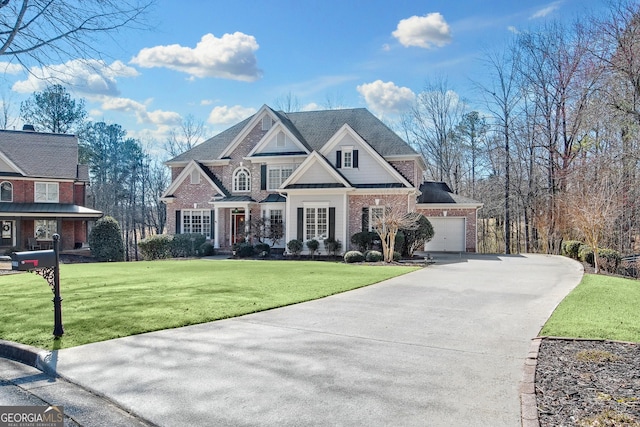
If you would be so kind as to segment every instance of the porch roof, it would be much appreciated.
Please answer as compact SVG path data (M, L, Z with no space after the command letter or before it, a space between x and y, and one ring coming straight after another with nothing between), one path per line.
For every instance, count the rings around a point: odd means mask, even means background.
M102 217L103 213L100 211L73 204L41 203L0 203L0 217L62 217L82 219L96 219Z

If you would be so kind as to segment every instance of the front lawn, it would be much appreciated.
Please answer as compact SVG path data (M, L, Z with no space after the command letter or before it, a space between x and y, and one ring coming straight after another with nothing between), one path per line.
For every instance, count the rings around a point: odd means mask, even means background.
M607 339L640 342L640 281L609 276L588 274L584 276L583 280L561 303L554 312L541 331L541 335L598 339Z
M169 260L146 262L83 264L64 264L60 268L63 322L65 334L59 341L53 341L53 307L51 290L43 278L34 274L0 275L0 338L48 349L64 348L152 331L212 321L288 305L319 298L365 286L415 270L415 268L400 266L380 266L306 261Z

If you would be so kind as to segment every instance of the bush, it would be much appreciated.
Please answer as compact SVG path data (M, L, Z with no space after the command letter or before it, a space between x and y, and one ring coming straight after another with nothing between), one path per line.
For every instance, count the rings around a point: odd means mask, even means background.
M376 232L362 231L351 236L350 242L355 245L358 249L358 250L362 252L372 248L373 243L376 239L380 239Z
M302 252L303 248L303 243L301 240L295 239L291 239L287 244L287 248L293 255L297 256Z
M249 243L245 242L241 242L234 245L233 248L236 257L243 258L248 258L254 256L255 252L255 250L254 246Z
M255 253L257 253L260 257L265 258L269 256L270 255L271 247L269 244L265 243L257 243L255 246Z
M206 237L200 233L184 233L174 235L171 245L171 255L174 257L193 257L199 255L199 251L202 245L206 241Z
M121 230L117 221L109 215L98 220L92 230L89 236L89 242L92 254L95 259L100 262L111 261L124 261L124 247Z
M328 253L334 256L336 256L339 251L341 250L342 246L341 242L340 241L333 238L328 238L324 240L325 247Z
M602 248L598 250L599 257L598 261L601 268L610 273L616 273L621 262L621 254L617 251L612 249Z
M394 251L393 256L393 261L397 262L400 261L401 257L401 253L397 251Z
M209 242L206 242L201 245L199 250L200 256L211 256L215 255L215 249L213 245Z
M568 240L562 242L561 249L561 254L564 256L569 257L573 259L578 259L580 247L583 244L579 241L575 240Z
M319 243L316 239L312 239L306 242L306 245L310 252L312 257L313 258L315 254L319 247Z
M171 255L171 246L172 236L163 234L161 235L152 235L138 242L138 248L145 260L152 260L169 258Z
M365 253L365 261L370 262L379 262L383 260L384 258L381 252L380 251L370 250Z
M430 241L434 237L434 232L432 224L422 213L418 218L418 228L414 230L403 230L405 240L401 252L407 256L412 257L415 251L424 249L425 243Z
M365 259L364 255L359 251L349 251L344 254L344 261L347 263L352 263L363 262Z
M593 251L590 246L582 244L579 248L578 253L578 260L589 264L594 267L594 256Z

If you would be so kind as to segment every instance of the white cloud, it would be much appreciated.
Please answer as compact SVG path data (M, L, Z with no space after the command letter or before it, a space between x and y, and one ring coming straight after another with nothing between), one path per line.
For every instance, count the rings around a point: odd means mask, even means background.
M232 34L224 34L221 38L217 38L211 33L204 35L194 48L186 47L177 44L147 48L142 49L131 62L146 68L163 67L186 73L192 76L201 78L210 77L222 78L245 81L256 81L262 76L262 71L257 68L257 60L254 53L259 47L254 37L240 32L236 32Z
M200 105L203 106L207 106L213 104L214 101L210 99L204 99L200 101Z
M97 95L118 96L117 77L135 77L139 75L137 70L124 64L120 61L115 61L110 65L101 60L74 60L61 64L44 67L32 67L27 79L15 83L12 88L15 92L26 93L44 90L50 83L58 83L68 87L78 94L89 97Z
M449 26L440 13L435 12L422 16L413 16L407 19L403 19L398 23L397 28L392 34L405 47L415 46L429 49L435 46L441 47L451 42L451 35Z
M301 111L313 111L322 110L322 107L318 104L314 102L312 102L307 104L302 107Z
M556 1L551 3L547 6L535 12L530 18L530 19L534 19L543 18L547 16L558 9L562 3L562 1Z
M231 124L236 123L248 117L256 112L255 108L247 107L243 107L239 105L236 105L231 107L225 106L220 106L213 108L208 118L207 122L216 125Z
M364 98L369 108L380 114L397 114L408 109L415 100L415 93L406 87L400 87L391 82L385 82L378 80L371 83L368 83L357 86L357 90Z
M0 62L0 69L3 73L8 74L19 74L26 70L25 69L22 65L6 62Z
M178 126L181 120L181 116L178 113L174 112L159 110L151 111L147 111L147 105L141 103L131 99L115 97L105 97L102 101L101 107L105 110L116 111L135 114L139 123L153 124L159 126L165 125L168 126Z

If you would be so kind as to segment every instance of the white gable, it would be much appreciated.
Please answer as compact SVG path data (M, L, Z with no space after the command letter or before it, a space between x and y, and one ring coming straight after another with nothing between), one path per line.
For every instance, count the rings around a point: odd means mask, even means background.
M278 122L271 127L271 128L251 151L248 155L250 156L265 153L280 153L303 152L308 154L309 152L304 145L297 140L297 139L282 123Z
M271 108L264 104L259 111L255 114L243 129L232 141L220 155L219 158L228 157L256 126L261 126L262 131L268 131L278 122L278 118Z
M10 160L2 153L0 153L0 172L13 173L19 173L23 175L27 175L19 168Z
M204 172L199 164L193 160L183 169L183 170L170 185L160 198L164 199L172 195L180 186L184 182L190 183L195 185L206 184L210 185L214 191L214 195L224 195L223 190L217 186L215 182Z
M327 163L324 158L314 151L291 175L281 186L286 188L288 185L297 184L341 184L346 187L352 187L347 181Z
M399 183L411 187L412 185L365 141L348 125L344 125L321 149L321 154L325 156L332 165L338 169L340 173L354 185ZM357 155L357 168L354 163L349 167L345 167L343 160L347 152L351 153L352 163ZM341 163L340 167L338 167L338 152L340 152Z

